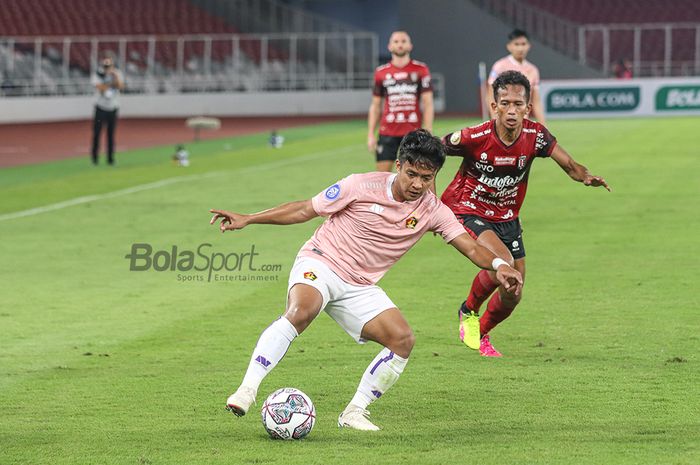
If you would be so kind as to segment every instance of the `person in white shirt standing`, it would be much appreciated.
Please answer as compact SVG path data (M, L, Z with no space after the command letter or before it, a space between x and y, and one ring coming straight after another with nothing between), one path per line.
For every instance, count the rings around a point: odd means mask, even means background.
M118 111L118 97L120 92L124 87L124 81L122 73L115 66L114 56L110 51L102 55L99 67L92 77L92 83L96 90L95 112L93 122L92 148L91 155L93 164L98 165L99 140L103 124L107 126L107 161L109 165L114 165L114 135Z

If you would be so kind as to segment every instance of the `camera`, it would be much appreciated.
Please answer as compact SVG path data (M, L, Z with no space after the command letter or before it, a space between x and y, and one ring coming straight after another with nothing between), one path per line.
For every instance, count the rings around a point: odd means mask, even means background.
M106 75L107 72L112 69L113 65L110 61L103 61L97 68L96 73L99 78L104 79Z

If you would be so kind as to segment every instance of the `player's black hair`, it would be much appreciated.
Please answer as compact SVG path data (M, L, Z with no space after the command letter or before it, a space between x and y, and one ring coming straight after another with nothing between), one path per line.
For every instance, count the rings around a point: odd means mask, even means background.
M524 30L518 29L514 29L508 36L508 40L509 42L515 39L523 37L529 40L528 34Z
M505 90L507 85L522 85L525 89L525 94L526 102L530 102L530 93L531 89L529 80L521 72L511 70L510 71L506 71L500 74L492 84L494 101L498 102L498 92L500 88Z
M398 160L402 163L407 162L413 165L423 168L432 169L436 171L440 170L445 161L444 147L440 139L431 135L426 129L419 129L408 133L403 138L399 146L398 153Z

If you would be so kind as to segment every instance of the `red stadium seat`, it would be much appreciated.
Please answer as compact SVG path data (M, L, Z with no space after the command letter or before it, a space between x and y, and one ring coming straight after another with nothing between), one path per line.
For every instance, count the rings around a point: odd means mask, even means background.
M700 2L693 0L674 0L672 9L664 2L656 0L617 0L612 2L608 0L523 0L527 4L568 20L580 24L642 23L700 22Z
M46 0L3 0L0 10L0 28L5 36L23 37L34 36L63 36L138 35L144 34L180 36L190 34L229 34L238 32L235 27L199 8L186 0L113 0L106 2L90 0L64 0L57 2ZM87 72L90 68L90 43L75 43L71 48L71 65ZM177 47L175 42L161 42L156 50L156 61L168 68L175 68L177 64ZM231 55L231 41L214 41L212 45L212 59L223 60ZM201 56L204 52L204 42L186 44L184 58L185 63L195 56ZM255 61L260 62L260 46L252 43L241 49ZM129 51L137 51L145 64L148 51L147 43L140 43L129 47Z
M660 2L656 0L617 0L613 2L606 0L523 0L527 4L574 23L584 25L598 24L603 25L621 25L632 26L645 23L645 27L641 32L641 62L665 62L665 23L700 23L700 0L675 0L670 7L668 2ZM695 26L673 28L671 41L672 47L671 62L694 62L696 36ZM618 28L610 31L610 62L625 58L631 59L634 55L634 34L632 30L625 30ZM601 31L588 29L586 33L586 58L589 63L601 65L603 60L603 39ZM659 28L652 28L657 23Z

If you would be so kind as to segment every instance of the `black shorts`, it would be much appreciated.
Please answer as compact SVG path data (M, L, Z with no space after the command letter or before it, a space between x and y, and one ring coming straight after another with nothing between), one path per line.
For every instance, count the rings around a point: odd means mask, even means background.
M514 259L525 258L525 250L522 238L522 230L520 222L518 218L505 222L490 222L480 217L473 215L456 215L467 231L475 240L483 232L489 230L493 231L506 246L510 251Z
M380 135L377 143L376 154L376 158L377 162L382 161L393 161L397 159L398 148L403 137L401 136L384 136Z

